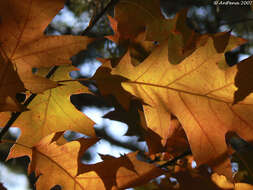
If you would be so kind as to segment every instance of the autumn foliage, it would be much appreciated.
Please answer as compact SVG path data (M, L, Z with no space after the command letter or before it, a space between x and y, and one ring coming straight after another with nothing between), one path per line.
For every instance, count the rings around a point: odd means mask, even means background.
M88 47L96 38L69 35L55 36L46 36L43 32L47 26L64 5L65 0L1 0L0 5L0 115L1 127L7 128L13 126L21 128L21 136L14 142L7 159L28 156L30 160L28 174L34 172L38 178L36 185L36 190L47 190L59 184L63 190L104 189L108 190L123 189L141 185L145 189L206 189L210 190L223 189L250 190L253 186L239 181L233 178L230 160L231 152L229 145L233 138L240 139L250 147L248 143L253 140L253 112L252 77L252 56L230 68L226 63L225 53L245 43L245 39L231 35L230 31L214 34L197 34L186 25L186 10L179 11L174 18L165 19L160 10L160 0L121 0L114 6L114 17L108 16L114 35L104 37L127 49L118 60L98 59L103 63L91 79L96 82L101 96L113 96L126 112L131 115L131 107L133 101L140 101L142 106L133 118L140 118L140 129L133 130L132 134L139 131L148 145L147 160L159 157L159 161L144 162L137 158L138 152L133 152L117 158L101 154L102 162L90 165L81 163L81 157L88 148L100 140L93 129L94 122L76 108L70 101L70 96L74 94L86 93L95 95L85 86L70 77L69 73L75 69L69 58ZM253 150L242 148L235 151L253 177L253 167L250 161L253 157ZM62 137L66 129L90 136L69 142ZM123 116L116 109L113 114L108 114L109 118L122 121ZM27 98L23 104L16 99L16 93L25 93ZM1 144L10 142L1 131L0 136ZM149 181L163 174L166 176L159 182ZM194 159L198 168L192 168L191 164ZM175 186L170 177L176 178L178 182ZM234 136L227 136L228 132L233 132ZM143 51L136 51L140 46ZM0 190L4 188L0 183Z

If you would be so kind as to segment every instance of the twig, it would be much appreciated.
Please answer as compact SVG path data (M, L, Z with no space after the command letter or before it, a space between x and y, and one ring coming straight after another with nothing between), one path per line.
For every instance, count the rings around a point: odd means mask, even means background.
M180 159L184 158L184 157L192 154L191 150L188 150L186 151L180 155L176 157L171 160L170 160L165 163L161 165L158 166L161 168L166 168L171 165L173 165Z
M98 21L110 8L115 6L118 2L120 0L111 0L106 6L99 14L95 16L91 23L89 25L82 33L82 35L87 35Z
M116 4L119 0L111 0L105 8L96 16L95 17L93 21L82 33L82 35L85 35L89 33L93 27L97 22L106 12L109 8L115 6ZM20 115L23 112L13 112L11 117L3 128L0 132L0 143L3 137L7 132L12 125ZM55 73L59 66L55 66L53 67L52 67L46 76L46 78L49 78ZM29 98L24 102L24 106L28 106L33 99L38 95L36 94L31 94Z
M95 129L96 133L97 136L100 137L101 137L112 144L113 145L121 147L128 149L132 151L140 151L140 148L139 150L138 145L134 145L133 143L124 142L124 143L121 142L116 139L115 139L109 135L107 133L104 129L104 128L100 129Z

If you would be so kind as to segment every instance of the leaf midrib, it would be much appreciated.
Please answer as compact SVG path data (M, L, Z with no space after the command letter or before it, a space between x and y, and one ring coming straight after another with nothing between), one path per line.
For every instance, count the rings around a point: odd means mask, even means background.
M221 102L228 104L232 104L234 102L230 101L227 101L213 97L209 96L205 94L200 94L195 92L191 92L184 90L170 87L157 84L149 83L134 81L129 81L125 82L122 82L122 84L129 84L144 85L154 87L161 88L174 91L187 94L195 96L197 96L209 99L216 101ZM241 102L240 102L236 104L245 105L253 105L253 104L249 104Z
M50 161L63 171L77 184L79 185L82 190L85 190L75 177L71 175L68 171L55 161L45 154L41 152L37 149L35 149L36 152L40 154L40 155L44 157ZM33 150L33 148L31 147L29 147L25 145L15 142L15 144L16 144L25 148L30 149L28 150Z

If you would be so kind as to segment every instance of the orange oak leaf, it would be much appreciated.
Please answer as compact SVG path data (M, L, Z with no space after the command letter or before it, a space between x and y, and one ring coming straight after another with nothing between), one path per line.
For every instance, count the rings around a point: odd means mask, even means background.
M114 36L108 36L107 38L117 43L126 45L128 42L129 47L134 47L134 45L127 41L127 39L132 40L134 39L144 31L143 39L141 44L148 45L149 49L152 50L153 46L147 42L149 41L156 41L161 42L168 39L169 43L168 56L170 63L175 64L180 63L183 59L191 54L199 45L197 40L200 36L200 35L188 27L186 23L187 10L185 9L181 11L172 19L165 19L161 13L160 6L160 0L137 1L139 0L126 0L119 2L115 9L115 20L109 16L110 23L114 31ZM223 41L227 42L223 37ZM130 51L132 58L132 51Z
M70 101L70 95L78 93L89 93L88 88L82 85L76 81L68 81L60 86L46 91L41 94L38 94L28 106L28 111L23 112L13 125L21 129L21 135L17 142L32 147L44 137L54 132L62 131L66 130L70 130L82 133L91 136L96 136L93 127L94 123L86 116L81 112L75 108L75 107ZM51 78L55 81L58 81L72 79L69 75L70 71L74 70L74 67L70 66L60 66ZM2 113L0 115L0 119L4 124L9 119L10 115L9 113ZM40 69L40 74L47 73L48 69ZM15 152L15 144L12 149L11 154Z
M187 9L184 9L176 14L174 18L170 19L166 19L162 17L158 19L154 19L154 21L149 23L146 29L146 39L148 40L162 42L166 39L168 42L168 59L171 64L177 64L184 60L185 58L193 53L195 49L201 46L200 35L190 28L188 27L187 22ZM214 39L213 38L215 47L219 53L224 51L229 39L230 33L220 33L219 35L222 39L221 41L217 35Z
M16 143L16 152L9 155L7 159L14 158L27 155L30 158L29 173L35 171L36 176L40 176L39 177L36 183L36 189L49 189L56 185L60 185L63 190L73 189L78 190L89 189L94 188L103 190L104 189L108 190L115 189L123 189L147 183L150 180L163 174L164 171L152 164L137 160L137 152L130 153L119 158L115 158L111 156L101 155L104 161L96 164L87 165L80 163L80 158L87 149L98 141L98 138L82 139L65 143L60 145L57 142L58 138L62 136L53 133L43 138L39 143L32 147L25 145L27 144Z
M147 115L152 115L152 117L147 117L142 118L142 114L140 114L142 119L142 125L144 129L145 133L145 138L148 144L149 148L149 153L152 154L158 152L160 152L165 149L163 148L166 143L167 138L169 134L169 130L168 129L170 124L171 118L171 112L166 110L163 104L159 105L159 101L154 108L148 105L143 105L144 114ZM137 69L141 66L134 67L130 62L130 56L129 52L127 52L122 59L120 63L117 67L113 69L111 73L116 75L120 75L131 80L134 80L137 75L141 75L146 70L139 70ZM139 71L139 73L134 75L131 74L137 71ZM150 104L146 100L141 97L144 101L144 102ZM148 130L149 127L151 129L153 130ZM148 128L146 127L145 127L147 124ZM144 62L140 64L142 65ZM158 74L160 73L155 73Z
M213 173L211 176L211 180L219 187L225 189L234 189L234 184L229 181L228 181L226 177L222 175L218 175L217 173Z
M166 21L166 24L165 26L162 26L162 28L166 26L168 22L172 22L174 24L173 29L172 31L168 33L167 37L168 43L168 58L170 63L173 64L177 64L184 60L187 56L191 55L197 47L201 46L201 43L199 42L200 34L197 33L188 27L186 23L187 10L182 10L170 21L171 20ZM159 32L156 36L160 36Z
M214 46L213 37L202 36L204 43L178 65L171 65L167 58L168 47L167 42L162 43L159 47L155 49L149 57L142 63L138 66L134 67L129 64L123 63L118 65L112 73L120 74L130 80L123 83L123 87L134 95L143 99L144 102L148 104L149 110L145 115L149 127L159 134L159 130L168 128L170 113L176 116L184 129L188 139L194 156L198 164L210 162L219 170L218 166L223 167L221 173L229 173L229 167L225 172L225 163L228 164L227 160L221 156L226 155L227 147L225 141L225 133L229 130L233 130L237 132L245 139L253 139L251 114L253 114L252 95L239 104L233 106L233 94L236 89L234 83L234 79L237 68L235 67L224 70L220 69L216 63L224 59L224 53L218 53ZM245 40L231 36L225 51L229 50L245 42Z
M235 183L235 189L233 190L252 190L253 189L253 185L245 183Z
M155 165L144 162L137 159L137 152L133 152L126 155L117 158L107 155L100 155L104 161L96 164L88 165L81 165L78 173L84 178L89 179L89 187L93 187L95 186L100 187L99 189L113 190L114 189L124 189L144 184L154 178L160 176L165 172L163 170L155 166ZM99 179L100 177L103 182ZM100 184L100 186L97 185Z
M124 37L120 35L119 31L117 29L118 24L116 20L112 17L108 15L108 20L109 18L110 25L114 33L113 35L106 36L106 38L116 43L119 43L122 39L123 38L124 40Z
M118 32L125 38L129 38L132 39L136 37L140 32L144 31L147 25L154 20L158 20L163 17L163 16L160 10L160 1L158 0L148 0L144 1L134 0L121 0L115 7L115 18L118 22L117 27Z
M57 0L53 1L49 0L26 0L22 1L16 0L0 1L0 16L1 20L0 29L0 51L1 57L4 57L5 64L12 63L12 73L16 72L24 84L25 88L35 93L42 92L47 89L57 86L57 83L43 77L33 75L32 68L49 67L55 65L70 64L70 57L86 47L92 40L92 39L82 36L73 36L69 35L65 36L46 36L42 33L53 18L64 5L65 0ZM8 80L8 78L4 78L4 80ZM16 75L15 78L19 78Z
M98 141L98 138L82 139L77 140L66 143L62 145L58 145L55 140L55 135L58 135L53 133L43 138L39 143L32 147L26 144L16 143L15 146L17 151L13 154L9 155L7 159L15 158L22 156L27 156L30 158L30 162L28 171L29 173L34 172L39 177L36 183L36 190L45 190L50 189L56 185L60 185L62 190L85 190L84 185L88 183L86 179L80 179L77 174L78 170L78 166L81 164L80 161L82 155L87 149Z
M187 9L183 9L175 15L175 17L171 19L166 19L163 17L158 17L157 19L153 19L148 25L146 29L146 39L148 40L157 41L161 42L170 38L169 34L174 33L175 35L178 34L182 40L181 45L182 43L185 45L190 42L194 40L193 36L198 35L196 32L189 28L186 21L187 15ZM177 46L177 43L173 45Z
M138 63L142 61L151 53L152 49L154 49L155 45L154 43L150 41L146 41L145 36L146 36L145 32L142 31L135 35L137 36L129 39L128 37L118 31L118 27L117 29L118 24L117 20L109 16L108 16L111 26L114 32L114 35L106 36L106 38L116 43L122 47L124 47L126 52L129 51L130 51L132 62L133 65L137 65ZM120 58L116 59L111 61L111 65L114 67L117 65L120 60Z
M122 0L124 1L119 1L115 7L114 12L114 18L108 17L112 28L115 34L111 36L106 37L111 40L120 45L126 49L125 51L130 51L132 65L137 65L146 58L155 47L154 43L146 40L146 29L149 23L152 23L154 20L159 22L160 20L164 19L160 9L160 0L148 0L144 1L134 0ZM118 64L119 60L116 61L113 66ZM128 21L131 20L131 22Z

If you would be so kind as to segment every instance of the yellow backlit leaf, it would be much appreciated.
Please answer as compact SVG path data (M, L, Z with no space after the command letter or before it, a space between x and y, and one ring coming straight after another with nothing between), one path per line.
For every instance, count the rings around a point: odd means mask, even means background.
M41 94L37 95L27 108L30 110L24 112L16 121L13 126L21 128L21 135L17 142L32 147L44 137L52 133L66 130L70 130L82 133L91 136L96 136L93 127L94 123L86 116L81 112L75 108L75 107L70 101L70 95L78 93L89 93L88 88L82 85L76 81L71 81L66 83L56 88L50 89ZM52 75L52 80L56 81L65 80L71 79L69 75L70 70L71 72L75 68L71 66L62 66ZM9 120L10 114L6 113L2 113L0 116L2 122ZM11 154L15 151L15 144L12 149ZM25 155L21 151L20 154Z
M32 147L25 144L15 144L17 152L26 152L26 155L30 157L29 172L30 173L34 171L37 177L39 177L36 183L36 190L43 190L50 189L56 185L60 185L63 190L85 190L84 185L88 181L84 179L80 179L77 175L78 167L80 164L80 159L83 154L87 149L98 141L98 138L84 139L80 139L76 141L69 142L59 146L55 141L51 142L56 134L51 134L42 139L38 144ZM8 157L8 159L18 157L21 155L15 153Z
M236 89L234 83L234 79L237 69L235 67L224 70L220 69L216 63L224 59L224 53L218 53L214 46L213 37L202 36L202 45L193 52L190 56L186 58L178 65L171 65L167 58L168 45L164 42L157 48L153 52L145 61L135 68L126 62L119 65L113 72L115 74L120 74L130 80L123 83L123 87L134 95L141 98L151 110L145 114L147 121L147 125L152 129L159 134L159 130L163 130L169 127L169 122L162 122L169 119L172 112L178 119L185 131L195 158L199 165L200 164L211 162L216 168L223 167L221 172L228 173L229 166L225 172L224 163L228 163L226 160L226 153L227 147L225 141L225 134L228 130L232 130L236 131L246 139L253 139L251 114L253 114L252 97L250 96L239 104L233 106L233 94ZM229 42L226 51L231 49L245 42L244 40L230 36Z

